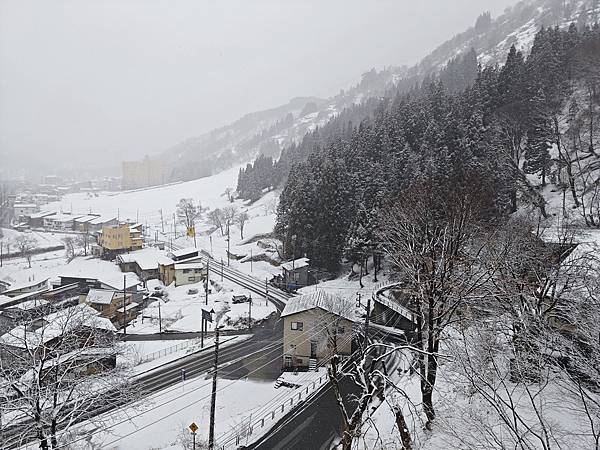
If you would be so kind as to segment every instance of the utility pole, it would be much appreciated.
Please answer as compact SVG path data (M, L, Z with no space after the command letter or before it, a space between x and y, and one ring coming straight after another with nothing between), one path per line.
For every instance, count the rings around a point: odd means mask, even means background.
M196 236L195 223L194 221L192 224L193 235L194 239L194 247L197 248Z
M251 248L250 252L251 256L250 260L251 272L252 273L253 271L253 253Z
M158 300L158 304L159 320L159 334L162 341L162 324L161 307L161 300Z
M370 318L370 314L371 296L369 296L367 300L366 314L365 323L365 328L364 332L365 332L364 342L364 346L363 351L367 351L366 350L368 343L369 323Z
M228 268L230 264L230 228L228 225L227 230L227 254Z
M216 400L217 378L218 359L219 343L219 328L217 325L215 328L215 342L214 365L212 382L211 405L210 413L209 436L209 440L208 444L209 450L214 450L214 434L215 420Z
M136 223L139 223L139 208L136 212Z
M205 347L204 346L204 340L205 326L205 322L204 315L202 315L201 324L201 348Z
M177 233L176 224L175 213L173 213L173 228L175 240L177 237Z
M117 217L118 215L117 219L119 223L120 221L120 208L118 208Z
M268 306L268 278L265 278L265 306Z
M124 334L126 337L127 332L126 331L126 285L126 275L124 275L123 278L123 322Z
M208 304L208 300L209 282L209 264L210 260L211 259L207 258L207 271L206 275L205 294L205 302L207 306Z
M252 298L250 293L249 302L249 314L248 312L249 318L249 330L252 330L251 314L252 310Z
M3 244L0 240L0 267L4 266L3 265Z
M213 255L213 248L212 235L209 236L211 251L211 258Z
M224 265L223 260L221 257L221 282L223 282L223 267Z
M162 232L164 235L164 224L163 213L162 209L159 210L161 218L161 224Z

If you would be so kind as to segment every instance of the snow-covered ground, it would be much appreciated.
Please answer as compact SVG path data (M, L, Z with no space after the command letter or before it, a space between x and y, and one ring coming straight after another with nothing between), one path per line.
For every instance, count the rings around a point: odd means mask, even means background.
M91 257L77 257L69 263L66 259L64 251L55 251L36 255L32 259L32 268L28 267L27 261L22 258L17 258L5 261L0 269L0 279L9 282L14 286L26 284L31 281L47 279L55 279L59 276L64 275L83 276L100 279L108 283L115 283L115 286L122 286L123 274L115 263ZM128 280L137 280L135 274L127 273Z
M5 253L7 250L7 244L10 244L10 253L14 253L18 251L16 247L13 243L17 237L25 234L26 235L34 240L38 248L45 248L63 245L62 240L67 234L56 232L29 231L24 233L8 228L2 228L1 233L2 237L0 239L3 243Z
M97 428L94 423L87 422L78 427L79 436L86 434L81 438L75 435L65 440L75 448L102 448L130 450L165 449L182 450L191 448L191 436L187 428L193 421L199 426L197 442L207 441L210 405L211 379L207 377L185 381L157 393L136 404L102 417L102 428ZM295 389L281 387L276 390L274 382L263 382L249 379L239 380L219 379L217 387L216 428L216 448L232 439L227 448L235 447L235 435L241 435L240 444L251 441L268 429L268 419L263 429L255 422L275 410L280 411L280 404L289 405L289 398L297 398L299 392L305 398L305 386L311 385L327 375L323 371L290 376L302 387ZM246 436L249 422L255 427L251 436ZM37 448L37 443L23 447L23 450ZM295 400L293 408L299 404ZM276 415L275 420L281 417Z
M154 301L143 312L143 317L139 316L129 327L129 332L137 334L149 334L160 333L159 317L162 321L162 331L195 332L200 332L202 309L209 311L213 310L217 313L223 311L223 317L220 321L220 325L225 325L225 329L237 329L247 327L247 320L249 312L249 303L232 304L232 293L240 293L249 295L250 293L238 287L232 282L225 279L222 283L215 273L216 280L208 297L208 304L207 306L203 283L198 283L176 287L172 285L163 289L167 294L166 300ZM262 298L254 296L251 311L253 321L262 319L276 311L275 307ZM208 331L213 329L213 323L209 323ZM194 289L198 293L191 293Z

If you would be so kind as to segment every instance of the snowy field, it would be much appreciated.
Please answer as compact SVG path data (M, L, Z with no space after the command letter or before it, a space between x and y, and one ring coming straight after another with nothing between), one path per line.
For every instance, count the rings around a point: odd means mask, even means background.
M239 227L235 225L231 226L230 239L230 250L233 254L241 256L256 256L265 252L254 242L246 244L253 236L271 233L275 224L278 193L274 192L268 193L251 206L240 200L230 203L224 191L228 188L236 189L238 171L242 165L225 171L213 176L196 180L151 188L120 192L106 192L95 195L83 193L65 195L61 201L46 205L47 210L72 210L74 214L83 214L94 213L142 223L146 226L146 241L152 243L157 236L160 241L173 244L180 248L194 246L194 239L184 236L184 227L174 216L177 204L181 198L190 198L199 203L205 211L196 224L197 237L196 242L197 247L212 253L214 259L226 261L227 237L207 221L207 214L210 210L232 206L247 213L249 218L244 228L244 239L242 239ZM267 262L240 262L232 260L230 264L262 280L281 271Z
M0 239L3 243L5 252L7 248L6 245L11 243L10 252L14 253L18 251L16 246L12 245L16 238L24 234L33 239L36 243L37 247L44 248L53 247L63 245L62 240L67 234L56 232L29 231L24 233L8 228L2 228L0 235L2 236Z

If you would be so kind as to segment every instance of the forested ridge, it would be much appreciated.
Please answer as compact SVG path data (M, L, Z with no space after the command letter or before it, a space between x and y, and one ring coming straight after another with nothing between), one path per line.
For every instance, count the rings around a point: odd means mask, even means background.
M546 183L553 183L578 206L589 204L583 218L590 225L598 225L593 202L585 197L596 181L587 176L587 185L581 188L574 173L577 165L597 159L598 117L600 66L600 29L597 25L578 28L574 25L565 30L543 27L537 34L530 54L526 57L512 47L503 66L477 67L473 53L455 59L435 78L429 78L412 88L401 87L393 94L346 111L326 126L306 136L301 144L287 149L275 163L269 158L259 157L256 164L240 171L238 190L243 197L254 182L254 192L270 187L283 186L275 231L282 239L288 256L305 254L318 266L334 271L344 256L351 261L365 253L363 247L373 247L372 232L377 226L379 209L406 189L425 180L440 186L461 183L467 178L481 180L491 191L494 208L488 213L498 218L514 213L521 204L534 205L543 217L547 214L541 190Z

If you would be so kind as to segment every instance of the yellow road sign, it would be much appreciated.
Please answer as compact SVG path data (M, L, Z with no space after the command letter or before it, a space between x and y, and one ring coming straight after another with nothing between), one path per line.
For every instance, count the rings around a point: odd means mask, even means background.
M195 423L196 422L192 422L189 426L189 428L192 433L196 433L199 428Z

